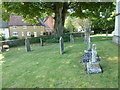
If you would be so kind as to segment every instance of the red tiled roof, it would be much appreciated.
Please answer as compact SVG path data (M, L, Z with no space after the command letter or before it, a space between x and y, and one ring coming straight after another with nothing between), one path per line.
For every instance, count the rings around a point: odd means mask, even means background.
M22 21L24 19L20 16L11 16L10 18L9 25L12 26L19 26L23 25L21 26L25 25L27 26L32 24L26 23Z
M46 23L53 31L54 29L54 20L52 16L48 16L44 21L44 23Z
M33 25L22 21L24 18L20 16L12 16L10 17L9 26L31 26ZM35 25L40 26L44 26L44 23L43 25L40 21L39 23Z

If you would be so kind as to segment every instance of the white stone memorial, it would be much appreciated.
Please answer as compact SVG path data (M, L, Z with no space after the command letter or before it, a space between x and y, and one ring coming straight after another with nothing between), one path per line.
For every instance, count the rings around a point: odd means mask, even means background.
M113 42L118 43L116 44L120 44L120 0L116 0L116 11L115 24L115 30L113 38Z

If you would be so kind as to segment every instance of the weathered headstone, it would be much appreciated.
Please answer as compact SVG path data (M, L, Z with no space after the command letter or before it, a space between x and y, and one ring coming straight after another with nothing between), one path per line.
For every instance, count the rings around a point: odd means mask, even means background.
M70 34L70 42L73 43L74 43L74 36Z
M89 47L91 46L90 39L90 32L91 34L90 24L88 22L86 25L85 37L84 38L84 43L88 45L88 50L92 49Z
M0 42L0 51L1 53L5 51L6 51L4 47L3 49L3 44L4 46L3 42Z
M27 37L25 40L25 46L26 52L27 52L31 51L29 39Z
M60 46L60 54L63 54L64 52L64 42L62 37L61 36L59 40Z
M44 39L40 38L40 45L43 46L43 40Z
M84 51L84 54L82 56L82 64L84 64L86 68L87 72L87 74L92 74L101 73L102 71L101 67L99 63L99 58L97 54L96 47L96 46L94 43L92 46L92 51L91 48L90 36L91 30L89 24L86 26L85 38L85 42L88 46L88 49Z
M97 58L97 56L96 45L94 43L92 46L92 58L87 64L87 73L89 74L93 74L102 73L102 70Z

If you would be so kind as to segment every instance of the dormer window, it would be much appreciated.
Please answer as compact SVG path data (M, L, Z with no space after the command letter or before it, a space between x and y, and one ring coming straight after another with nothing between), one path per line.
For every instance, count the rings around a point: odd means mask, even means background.
M27 29L27 26L23 26L23 29Z

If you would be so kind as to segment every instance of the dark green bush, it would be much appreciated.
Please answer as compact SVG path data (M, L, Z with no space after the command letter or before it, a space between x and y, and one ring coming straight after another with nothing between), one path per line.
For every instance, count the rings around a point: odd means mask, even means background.
M63 36L64 42L69 42L70 40L70 36L69 35L65 35Z
M48 37L44 37L43 40L44 42L49 43L59 43L59 37L49 36ZM70 40L70 36L68 35L64 35L62 36L64 41L65 42L69 42Z
M14 40L19 38L17 37L13 36L8 38L10 40Z
M47 38L44 38L43 41L49 43L58 43L59 42L59 38L51 37Z
M0 37L0 41L2 41L6 39L4 37Z

